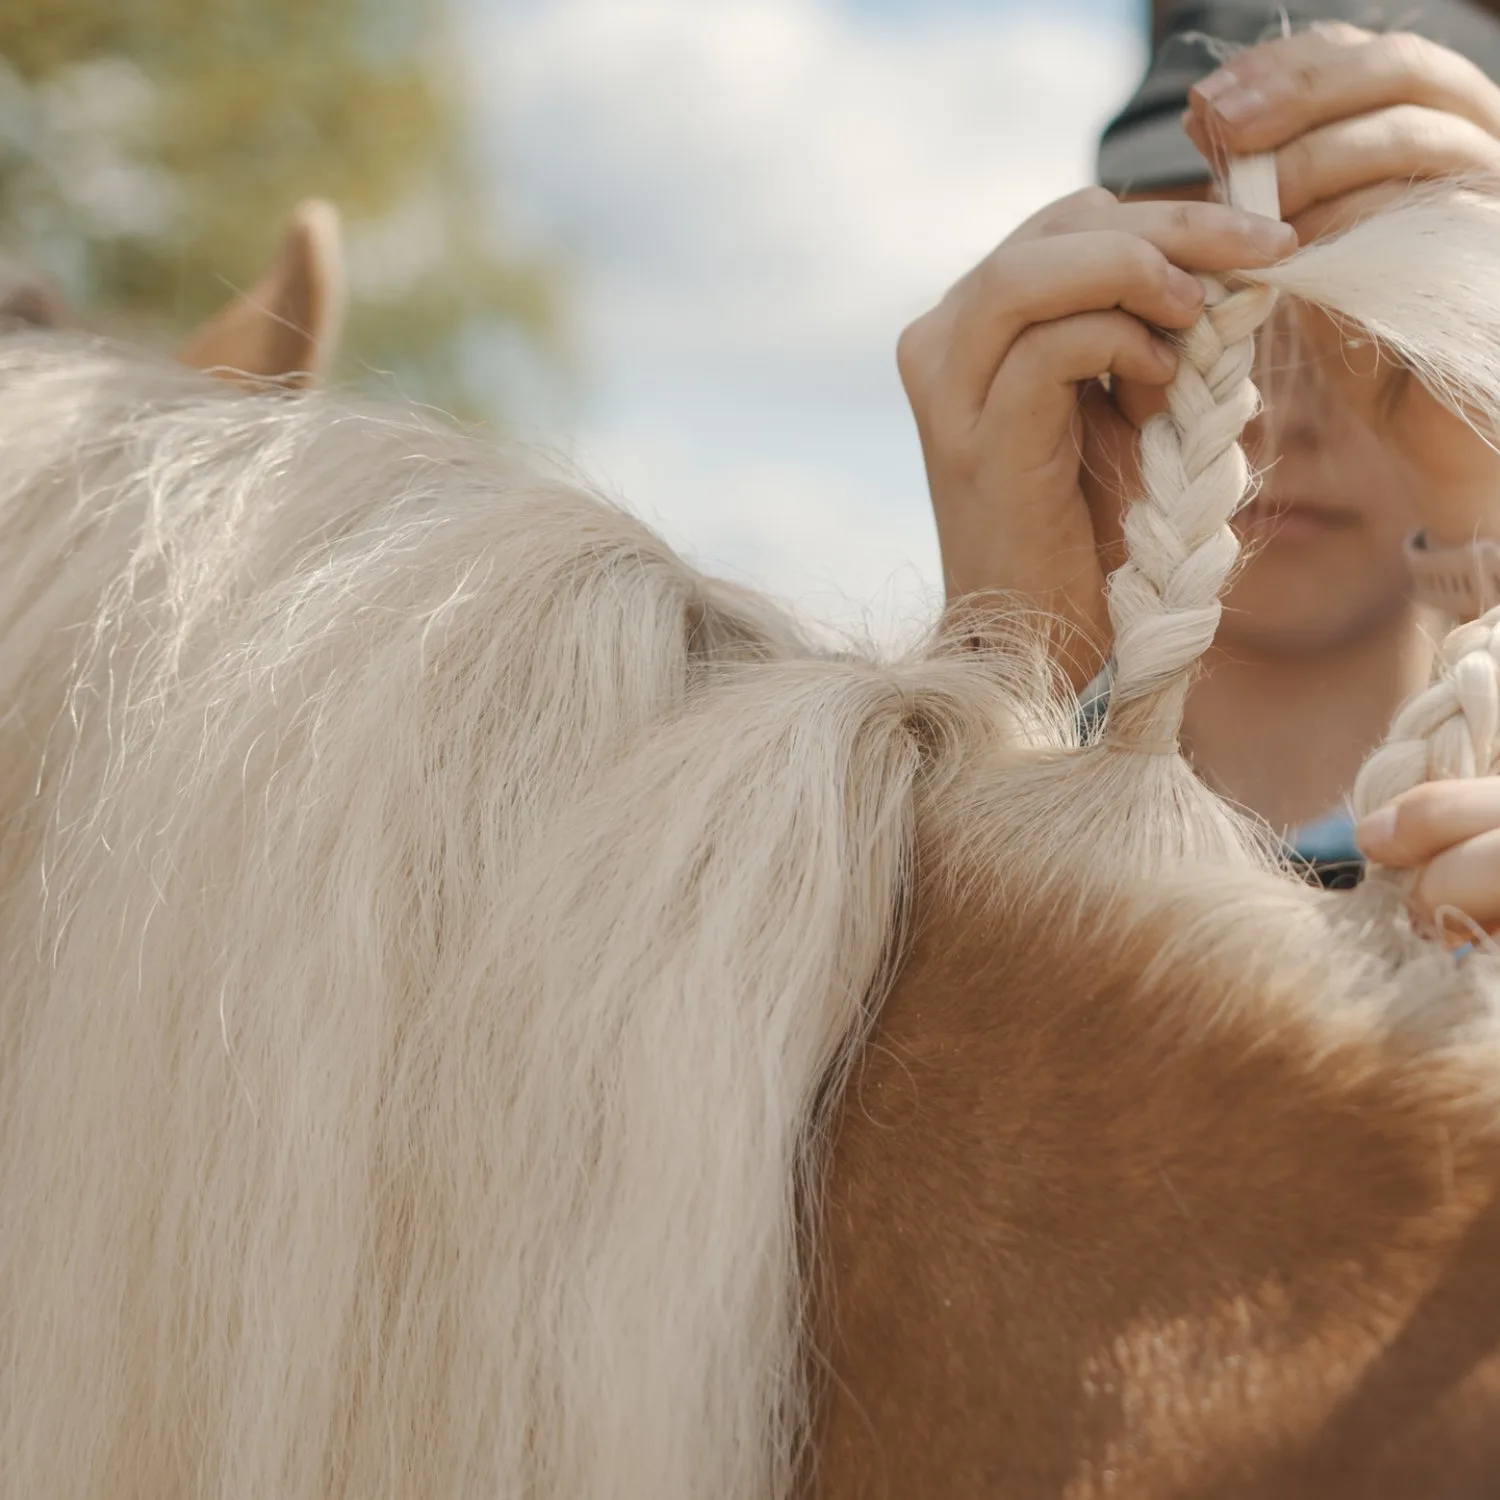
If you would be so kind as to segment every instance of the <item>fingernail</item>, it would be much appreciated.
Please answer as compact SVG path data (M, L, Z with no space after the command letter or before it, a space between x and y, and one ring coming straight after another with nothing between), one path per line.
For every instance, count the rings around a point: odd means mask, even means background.
M1279 258L1298 248L1298 239L1295 229L1288 223L1254 215L1246 215L1246 237L1257 250L1270 257Z
M1397 813L1394 807L1384 807L1369 815L1358 824L1354 831L1355 844L1366 853L1374 853L1391 844L1396 834Z
M1241 125L1256 117L1263 111L1267 102L1264 95L1258 90L1236 88L1210 100L1214 111L1222 119L1231 124Z
M1196 313L1202 305L1204 298L1203 289L1197 278L1175 267L1171 267L1167 287L1167 296L1172 305L1187 313Z
M1193 86L1199 96L1211 102L1220 96L1237 87L1237 81L1231 72L1221 69L1210 74Z

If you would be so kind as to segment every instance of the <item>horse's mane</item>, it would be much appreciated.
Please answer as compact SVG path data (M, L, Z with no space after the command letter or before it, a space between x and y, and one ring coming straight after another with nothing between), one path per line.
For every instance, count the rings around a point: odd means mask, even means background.
M1330 952L1356 949L1314 896L1277 877L1265 837L1146 739L1080 747L1073 705L1025 622L997 619L978 652L939 634L907 657L828 653L769 600L703 575L629 515L579 484L420 418L307 397L248 396L94 343L30 333L0 339L0 939L8 976L0 1037L0 1492L28 1496L516 1496L758 1500L788 1492L806 1415L797 1196L815 1186L826 1102L904 950L921 846L951 898L1006 899L1012 921L1075 921L1084 893L1147 899L1158 875L1202 857L1235 881L1241 923L1295 906Z
M765 1496L782 1488L801 1418L795 1193L814 1154L813 1099L853 1045L893 958L917 810L980 754L1056 755L1075 737L1069 704L1023 631L979 656L940 644L904 660L824 654L780 608L691 568L632 516L576 484L421 418L304 398L250 397L98 344L36 334L0 341L0 804L6 964L0 1165L0 1466L7 1493L51 1493L63 1452L70 1494L348 1496L409 1495Z

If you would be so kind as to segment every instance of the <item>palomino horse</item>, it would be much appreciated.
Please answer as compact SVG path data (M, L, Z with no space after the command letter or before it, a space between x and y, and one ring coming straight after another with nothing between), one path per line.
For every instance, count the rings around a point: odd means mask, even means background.
M1354 894L1309 889L1175 754L1176 714L1233 556L1223 523L1242 493L1252 335L1281 291L1360 320L1483 413L1500 409L1500 315L1468 269L1493 264L1500 207L1462 193L1400 208L1249 282L1217 286L1143 449L1143 485L1115 594L1117 702L1100 743L1080 745L1077 717L1025 620L970 621L903 660L826 652L769 600L706 576L585 487L415 416L219 382L55 331L0 337L0 1137L0 1495L6 1500L783 1500L787 1497L1491 1495L1500 1475L1499 1042L1494 958L1455 959L1403 925L1400 888L1377 874ZM1490 621L1453 640L1444 675L1373 763L1362 796L1426 774L1489 769L1499 706Z

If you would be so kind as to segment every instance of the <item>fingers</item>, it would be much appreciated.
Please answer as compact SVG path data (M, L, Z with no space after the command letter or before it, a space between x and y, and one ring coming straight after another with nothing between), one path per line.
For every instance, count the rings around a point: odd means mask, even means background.
M1224 151L1241 153L1273 150L1317 126L1406 103L1460 117L1488 134L1500 134L1500 92L1478 67L1451 50L1411 33L1372 34L1351 26L1332 25L1271 41L1242 53L1190 90L1190 108L1196 118L1212 126L1207 134Z
M1122 202L1100 188L1055 203L1035 216L900 336L897 365L921 436L949 600L1000 593L1029 598L1065 628L1092 642L1108 636L1100 553L1117 545L1119 500L1104 479L1083 472L1083 454L1099 454L1098 426L1109 428L1114 450L1131 455L1134 433L1095 379L1108 374L1130 409L1171 381L1177 358L1159 330L1189 327L1202 314L1203 288L1189 272L1268 266L1296 249L1293 229L1219 204ZM1069 657L1070 673L1090 653Z
M1423 922L1462 941L1470 935L1446 913L1457 911L1488 932L1500 927L1500 830L1493 830L1467 840L1437 856L1419 877L1410 899L1414 914Z
M1010 466L1023 480L1049 467L1077 463L1079 454L1069 427L1078 405L1078 385L1106 374L1138 387L1161 389L1171 380L1177 356L1156 338L1138 320L1117 310L1079 315L1029 327L1016 340L992 383L986 406L969 439L979 452L1006 447Z
M1456 844L1500 828L1500 775L1427 783L1409 791L1361 821L1354 831L1358 847L1368 856L1395 868L1414 868L1428 862Z
M1076 383L1109 374L1150 386L1165 386L1175 370L1176 356L1170 347L1152 335L1140 321L1119 311L1083 314L1029 327L1016 339L992 387L987 409L1003 406L1011 418L1026 415L1026 394L1051 387L1063 394L1070 407L1076 399Z
M1313 128L1280 146L1275 152L1282 213L1294 219L1310 207L1382 183L1398 184L1478 173L1500 173L1500 141L1467 119L1422 106L1404 104ZM1194 120L1184 127L1197 146L1212 158L1221 148L1203 122Z
M1312 205L1380 183L1500 171L1500 90L1471 62L1437 44L1405 32L1376 35L1345 25L1330 25L1272 41L1242 53L1191 89L1183 127L1205 156L1220 163L1230 154L1275 151L1283 214L1292 219Z
M1415 916L1463 939L1462 928L1438 921L1443 908L1453 908L1487 930L1500 927L1500 776L1424 784L1362 821L1355 831L1357 844L1368 856L1394 868L1422 869L1410 899Z
M1007 244L1108 229L1135 235L1156 248L1172 263L1193 271L1216 272L1250 268L1274 263L1295 249L1280 222L1214 202L1146 200L1121 202L1103 189L1090 189L1057 202L1025 222L1011 237Z
M1195 278L1176 267L1148 241L1116 230L1066 235L1012 244L977 269L954 301L952 327L938 397L959 419L974 419L985 405L991 385L1016 340L1027 328L1074 316L1120 309L1165 329L1190 327L1201 311L1203 292Z
M971 350L975 369L961 373L980 376L993 375L991 349L1006 350L1025 328L1070 316L1119 308L1161 328L1187 328L1196 320L1203 306L1203 290L1194 276L1172 264L1160 250L1145 239L1117 229L1063 235L1014 244L1005 256L993 258L981 267L964 311L967 349L954 348L956 364Z
M1047 609L1093 636L1106 621L1098 559L1100 505L1079 495L1078 472L1091 386L1080 403L1078 386L1100 374L1126 372L1137 382L1163 385L1171 378L1173 359L1134 316L1115 310L1074 316L1030 327L1016 340L997 375L983 419L961 435L945 434L925 445L930 480L940 471L965 501L943 505L939 529L951 597L1009 588L1042 600ZM1106 542L1119 524L1103 515Z
M1276 152L1283 213L1298 222L1301 239L1348 224L1349 203L1336 212L1322 212L1328 200L1366 192L1375 186L1421 179L1500 173L1500 90L1479 68L1450 49L1410 33L1377 34L1335 22L1249 48L1192 88L1183 126L1200 150L1217 163L1234 153Z
M1202 309L1203 290L1183 267L1211 271L1271 264L1295 248L1295 233L1289 226L1214 204L1162 203L1119 204L1110 194L1075 195L1033 219L957 285L940 306L908 331L902 356L903 377L915 405L921 389L929 391L933 406L959 422L975 420L987 403L989 388L1015 340L1028 328L1073 316L1119 309L1162 329L1190 327Z

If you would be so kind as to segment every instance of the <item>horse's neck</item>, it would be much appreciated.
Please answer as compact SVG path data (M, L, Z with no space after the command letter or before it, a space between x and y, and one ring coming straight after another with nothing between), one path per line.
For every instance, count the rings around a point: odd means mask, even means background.
M819 1460L827 1497L1097 1493L1112 1470L1120 1494L1285 1497L1460 1493L1495 1446L1463 1421L1471 1401L1500 1399L1499 1214L1487 1208L1500 1175L1489 1119L1455 1100L1476 1080L1390 1039L1339 1001L1338 956L1308 938L1321 917L1313 906L1256 924L1253 891L1284 907L1285 895L1249 876L1247 909L1231 913L1175 895L1152 913L1099 910L1053 926L955 908L934 887L918 916L919 939L846 1092L823 1205L827 1263L825 1350L834 1370ZM1235 946L1230 925L1247 920L1261 936ZM1417 1309L1441 1278L1438 1313Z

